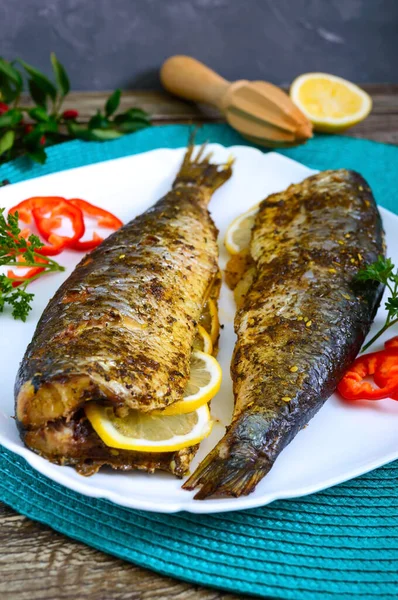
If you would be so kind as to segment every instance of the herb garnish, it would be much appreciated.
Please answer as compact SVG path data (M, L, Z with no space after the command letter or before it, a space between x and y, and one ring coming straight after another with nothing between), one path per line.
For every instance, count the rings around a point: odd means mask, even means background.
M391 295L386 301L385 306L388 312L386 320L384 325L370 341L362 348L362 352L366 350L390 327L398 322L398 271L390 258L386 258L379 256L375 262L360 270L355 278L360 281L371 281L378 282L385 285L389 290Z
M27 286L34 280L50 272L64 271L64 268L48 256L44 257L37 251L44 245L36 235L32 234L26 239L22 236L18 223L18 213L10 214L5 218L4 213L5 209L0 207L0 267L7 267L42 268L40 272L30 277L13 278L0 273L0 314L4 309L6 304L12 307L12 317L25 321L31 309L31 304L34 294L26 292Z
M46 159L45 148L60 142L75 139L102 141L116 138L128 133L134 132L147 127L151 124L148 113L138 108L130 108L126 111L115 115L120 103L121 93L119 89L113 92L106 102L103 112L99 110L85 123L79 121L79 112L73 109L62 110L63 103L70 90L70 83L66 71L53 52L51 59L55 83L37 69L20 59L10 62L0 57L0 164L23 154L27 154L32 160L42 164ZM20 106L21 94L24 88L24 77L30 93L32 106Z

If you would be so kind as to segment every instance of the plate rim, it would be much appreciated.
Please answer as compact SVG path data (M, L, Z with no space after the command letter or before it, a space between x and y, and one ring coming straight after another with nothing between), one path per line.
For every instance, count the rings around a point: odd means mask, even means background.
M355 468L343 477L336 475L318 484L309 485L300 489L298 494L297 489L265 493L264 497L254 497L246 496L239 498L213 499L202 502L198 501L186 505L180 501L169 501L162 505L147 499L121 497L114 491L94 488L85 484L85 478L81 476L81 481L69 478L61 469L70 469L74 467L64 467L48 472L54 465L24 446L20 446L6 438L0 430L0 445L21 457L37 472L54 482L74 492L88 497L106 500L116 505L135 510L141 510L163 514L175 514L181 512L187 512L193 514L212 514L252 509L265 506L277 500L297 499L311 494L316 493L358 477L398 459L398 449L365 465ZM18 182L12 185L12 189L35 180L46 180L63 174L100 167L105 164L130 160L133 157L148 155L165 151L176 154L184 151L185 147L178 148L159 148L127 156L107 160L52 173ZM218 143L209 143L209 146L222 148L231 152L235 149L256 154L300 166L306 168L314 173L319 172L302 163L273 151L264 153L259 149L244 145L224 146ZM398 216L387 209L378 205L382 218L392 218L398 221Z

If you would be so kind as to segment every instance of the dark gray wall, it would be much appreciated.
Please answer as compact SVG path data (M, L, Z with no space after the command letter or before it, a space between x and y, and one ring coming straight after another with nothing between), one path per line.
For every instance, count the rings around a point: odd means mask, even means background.
M74 89L159 88L158 69L163 60L171 54L180 53L190 54L212 66L229 79L248 78L264 78L280 84L289 82L297 75L305 71L323 70L360 82L398 82L398 0L0 0L0 54L9 59L19 56L49 72L49 54L53 49L69 71Z

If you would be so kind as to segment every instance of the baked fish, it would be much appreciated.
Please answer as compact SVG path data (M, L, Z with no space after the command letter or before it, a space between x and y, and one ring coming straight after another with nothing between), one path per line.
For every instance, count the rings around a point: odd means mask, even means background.
M197 446L172 452L157 453L116 450L104 444L86 417L84 406L91 401L112 407L118 418L125 418L131 409L146 412L162 409L182 399L190 374L190 359L199 321L208 296L218 296L219 282L217 231L207 208L211 195L231 176L231 165L211 164L203 145L196 155L191 143L171 191L151 208L106 239L98 248L84 258L50 301L42 316L19 369L15 386L16 414L22 438L28 447L55 463L73 465L84 474L94 473L104 464L120 469L166 470L180 476L186 472Z
M235 403L233 419L223 438L183 486L189 490L202 486L195 498L247 495L252 492L258 483L270 470L279 454L321 407L335 389L344 372L358 352L370 327L381 299L383 287L354 280L358 269L375 261L384 251L382 223L371 191L365 180L356 172L342 169L318 173L281 193L273 194L261 203L252 230L249 250L231 259L227 268L228 279L236 291L238 306L235 322L237 338L231 365Z

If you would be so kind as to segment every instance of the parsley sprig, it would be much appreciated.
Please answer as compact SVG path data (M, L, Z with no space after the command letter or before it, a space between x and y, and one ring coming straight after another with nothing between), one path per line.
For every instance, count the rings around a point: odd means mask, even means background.
M80 120L78 111L73 109L63 110L63 104L70 90L70 82L65 69L52 52L51 61L54 81L33 66L20 59L9 62L0 56L0 164L24 154L40 164L46 161L46 147L75 138L91 141L101 141L115 139L127 133L131 133L150 126L151 122L148 114L140 108L132 107L123 112L118 112L122 92L118 88L108 98L103 109L98 111L86 122ZM21 104L22 92L27 87L30 95L29 105L25 106Z
M22 235L18 223L18 213L4 217L5 208L0 208L0 267L17 267L30 268L39 267L44 270L28 278L26 276L19 279L11 278L4 274L0 274L0 313L4 311L6 305L12 306L12 317L25 321L32 307L31 303L35 295L26 291L29 284L34 280L50 272L64 271L65 269L54 260L37 252L43 245L39 238L32 233L26 240ZM17 287L13 286L18 283Z
M385 306L388 312L386 320L384 325L368 343L362 348L362 352L366 350L389 328L398 322L398 271L390 258L386 258L379 256L375 262L360 270L357 275L357 281L372 281L380 283L386 286L391 294L386 301Z

